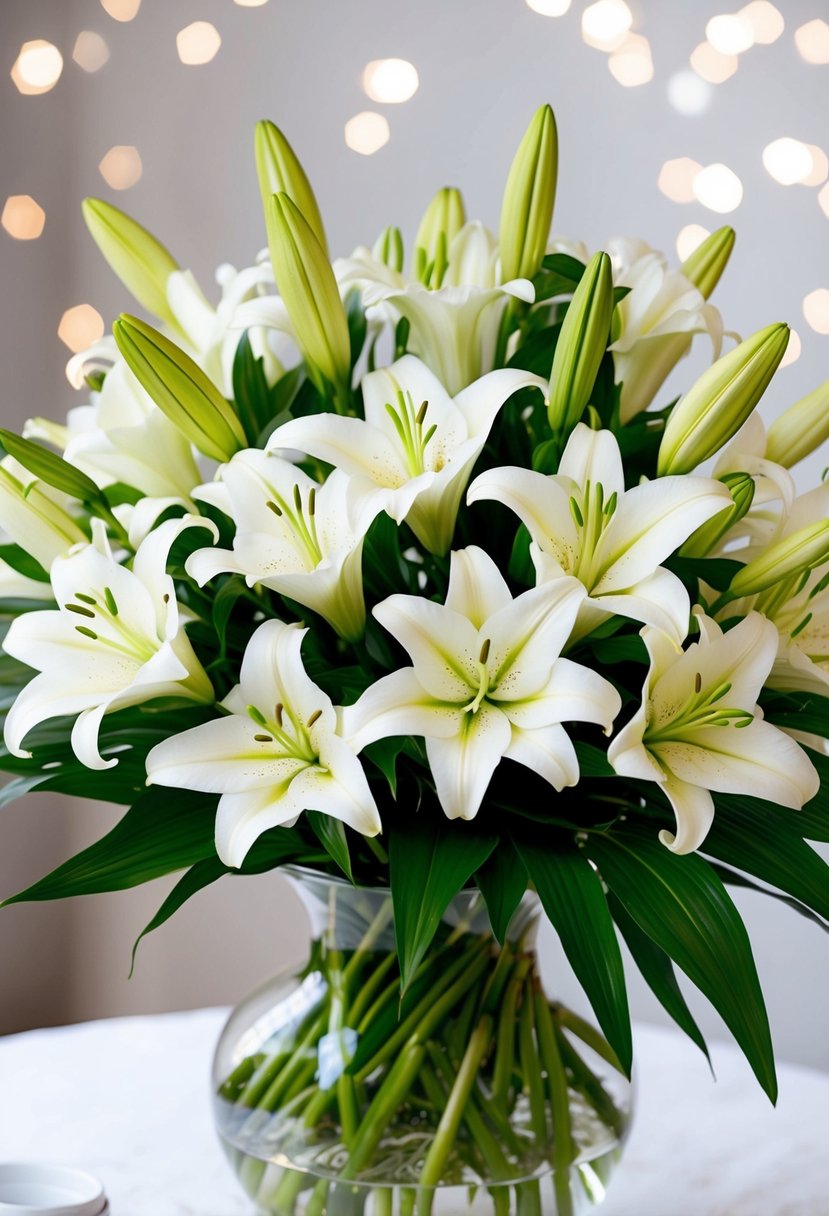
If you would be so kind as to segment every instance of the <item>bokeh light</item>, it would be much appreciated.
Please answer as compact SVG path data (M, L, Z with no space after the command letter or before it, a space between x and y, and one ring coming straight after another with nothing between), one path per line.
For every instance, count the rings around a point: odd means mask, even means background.
M88 73L94 73L104 66L110 58L109 48L104 38L95 31L84 30L78 34L73 48L72 57L75 63Z
M785 28L785 21L779 10L768 0L753 0L739 11L738 16L747 21L751 28L754 42L759 45L769 45L776 41L782 34Z
M722 54L729 55L739 54L749 49L755 43L752 25L748 20L739 14L721 14L710 19L706 26L706 37L711 46Z
M725 54L718 51L708 42L703 42L696 47L690 57L691 67L701 78L711 84L722 84L737 72L739 64L738 56Z
M221 37L215 26L205 21L196 21L180 30L176 36L176 44L179 57L183 64L189 66L201 66L213 61L221 46Z
M648 83L653 79L654 69L650 43L646 37L636 34L628 34L621 45L608 58L608 66L611 73L620 84L626 87L635 87Z
M389 125L385 117L381 114L369 111L363 111L354 116L345 123L345 142L350 149L363 155L372 155L385 145L390 137Z
M667 89L669 103L680 113L687 116L697 115L707 110L712 98L712 89L709 83L692 70L682 70L673 74L669 79Z
M43 231L46 217L44 209L29 195L15 195L7 198L0 219L3 228L9 235L18 240L30 240L37 239Z
M54 88L61 76L63 67L63 57L55 45L43 39L37 39L23 43L11 71L11 77L19 92L25 95L36 95L45 93Z
M743 196L743 188L739 177L727 166L721 163L713 163L700 170L694 180L693 190L698 201L710 210L723 214L735 210L741 203Z
M134 19L140 8L141 0L101 0L101 5L110 17L120 22L128 22Z
M99 165L99 170L106 183L112 188L118 190L128 189L139 181L143 172L143 167L140 155L136 147L129 145L118 145L111 148L102 159Z
M418 73L413 64L406 60L393 58L370 61L364 69L362 76L362 85L365 92L370 99L378 103L395 104L407 101L415 94L419 85Z
M535 12L545 16L556 17L564 15L570 8L571 4L571 0L526 0L528 7Z
M818 203L825 216L829 219L829 183L818 193Z
M829 334L829 288L819 288L806 295L803 301L803 313L806 320L812 329L821 334Z
M829 176L829 158L824 150L816 145L808 144L807 147L812 157L813 167L811 172L806 177L802 178L799 184L810 187L818 186L825 182Z
M624 0L598 0L583 11L581 25L583 39L587 45L603 51L613 51L620 46L632 25L632 12Z
M818 18L808 22L795 31L795 44L802 58L807 62L813 64L829 64L829 24L823 20Z
M796 362L800 356L802 349L802 345L800 337L796 330L790 329L789 339L786 350L780 363L781 368L788 366Z
M236 4L241 7L263 7L269 0L235 0Z
M709 230L700 224L693 223L683 227L678 234L676 240L676 251L679 259L682 263L695 251L710 234Z
M800 141L789 137L783 137L773 141L764 148L762 158L764 166L771 177L780 184L789 186L802 181L814 171L814 162L812 154L808 146Z
M699 163L687 157L682 157L666 161L661 168L657 183L659 190L672 201L680 203L692 202L695 198L694 183L702 167Z
M93 306L83 303L70 308L64 312L58 327L58 337L74 354L83 351L103 337L105 328L102 316Z

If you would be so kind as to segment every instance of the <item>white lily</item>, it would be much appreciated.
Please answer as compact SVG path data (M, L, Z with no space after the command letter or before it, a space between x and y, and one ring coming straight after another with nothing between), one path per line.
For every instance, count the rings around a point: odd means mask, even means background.
M308 677L301 659L301 643L307 630L272 619L261 625L251 637L242 660L239 683L222 703L230 714L172 737L153 747L147 758L148 783L221 794L216 817L216 848L224 864L239 868L254 841L264 832L279 825L291 826L304 810L316 810L340 820L365 836L375 836L381 828L378 811L359 759L339 730L337 712L328 696Z
M676 834L661 830L659 839L675 853L688 853L700 848L714 818L712 792L748 794L799 810L819 789L818 775L802 749L782 731L763 721L756 703L777 651L777 630L758 613L752 613L726 634L712 619L699 615L700 640L680 652L662 632L647 627L641 631L651 659L638 712L611 742L607 758L619 775L658 783L672 805L676 818Z
M29 756L21 745L36 725L54 716L78 714L71 736L72 749L83 764L94 769L110 768L118 761L100 757L97 734L104 714L164 695L210 702L214 691L183 629L173 581L165 572L171 544L185 528L196 525L213 529L212 523L190 517L166 522L149 536L135 555L131 571L114 561L102 530L96 535L102 548L89 543L54 561L50 576L58 609L32 612L14 619L3 643L6 652L40 672L22 689L9 712L5 724L5 743L14 756Z
M568 721L599 723L608 733L621 701L615 689L597 673L559 656L572 628L585 591L574 578L562 578L514 597L490 556L475 546L452 553L448 594L444 606L417 596L394 595L374 608L375 617L409 652L414 666L398 670L367 689L354 706L343 709L343 731L358 748L383 737L406 734L425 735L427 754L439 799L447 818L473 819L477 814L490 780L503 756L538 771L557 791L577 783L579 771L575 750L561 723Z
M523 278L501 283L497 244L493 235L480 223L472 222L465 225L450 241L443 273L436 276L440 286L431 289L393 269L366 247L360 247L348 258L335 261L334 271L343 292L356 285L360 290L368 318L394 324L402 316L410 322L409 349L421 358L453 396L492 368L503 312L512 297L531 304L536 296L531 282Z
M123 361L111 339L105 339L81 356L88 362L74 364L72 374L77 378L83 368L93 366L107 372L100 391L93 393L90 404L70 410L67 428L59 430L48 420L37 418L29 420L24 429L25 436L45 439L64 448L64 458L84 472L102 488L121 482L138 490L148 497L171 498L191 508L190 492L202 479L188 441L155 404Z
M500 369L480 378L452 399L435 375L417 358L408 354L389 367L368 374L362 380L365 420L327 414L294 419L278 428L268 440L268 449L298 449L386 490L382 505L399 524L404 518L427 549L440 555L450 548L461 497L497 414L507 399L518 389L532 385L545 389L544 380L518 369Z
M6 456L0 462L0 526L10 539L31 554L47 572L56 558L78 543L86 543L87 537L69 512L67 496L43 483L11 457Z
M0 600L19 599L52 602L54 597L50 582L30 578L22 574L11 566L4 560L0 558Z
M622 461L618 443L610 431L594 431L580 422L572 432L562 457L558 475L548 476L520 467L500 467L481 474L470 487L467 501L497 500L515 511L532 537L531 552L539 583L569 574L581 580L588 594L580 610L575 636L583 636L613 614L655 625L679 644L687 634L690 610L689 596L678 578L660 565L697 527L733 502L725 486L707 478L688 476L662 477L625 491Z
M201 586L223 571L243 574L249 586L262 584L320 613L343 637L354 640L363 634L365 618L361 565L363 541L372 522L383 509L383 498L337 469L320 485L293 464L256 449L242 450L218 470L218 481L200 488L197 496L219 507L234 520L237 528L232 550L204 548L193 553L187 561L187 571Z
M613 268L615 285L631 289L617 306L614 319L614 341L611 346L617 382L622 384L621 419L624 424L647 408L673 368L690 351L694 334L707 333L711 339L714 360L719 357L723 335L722 319L718 310L706 301L699 289L679 270L670 270L665 257L640 240L612 239L607 246Z

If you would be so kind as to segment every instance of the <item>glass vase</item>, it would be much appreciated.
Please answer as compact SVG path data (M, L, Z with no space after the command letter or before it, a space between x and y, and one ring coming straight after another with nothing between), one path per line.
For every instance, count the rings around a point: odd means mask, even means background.
M239 1180L260 1212L289 1216L577 1216L602 1201L630 1122L631 1090L604 1038L591 1025L546 996L540 983L534 946L538 909L534 895L525 895L502 946L494 939L482 899L475 890L459 894L448 907L431 946L401 999L390 892L358 887L316 873L286 870L310 917L313 941L305 969L275 976L235 1009L222 1032L214 1062L214 1107L219 1136Z

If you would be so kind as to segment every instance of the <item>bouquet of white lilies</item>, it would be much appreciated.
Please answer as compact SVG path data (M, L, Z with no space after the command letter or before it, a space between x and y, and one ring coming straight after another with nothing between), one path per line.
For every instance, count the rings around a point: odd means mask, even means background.
M217 308L157 240L112 205L89 199L84 217L107 262L160 328L126 314L99 345L72 360L70 374L92 397L63 424L33 418L23 438L1 431L0 495L5 697L4 802L35 787L127 806L110 833L12 901L114 890L184 870L149 929L218 877L292 865L342 876L360 888L391 888L397 955L385 968L405 997L453 944L437 932L457 892L477 889L501 944L527 889L535 890L590 1001L619 1069L631 1068L630 1024L617 928L659 1001L704 1049L671 967L674 961L716 1006L770 1097L776 1089L768 1024L747 935L725 885L756 886L822 924L829 918L829 870L807 841L829 841L829 484L798 495L789 469L829 436L829 382L765 428L755 410L787 347L788 326L774 323L722 354L722 319L708 300L731 254L733 231L715 231L678 270L641 242L617 241L598 254L550 236L558 164L553 111L542 106L524 136L507 177L498 238L466 215L460 192L443 188L428 206L407 259L398 228L332 264L314 194L292 149L273 123L258 124L255 148L269 247L247 271L221 267ZM369 1077L360 1048L331 1091L344 1137L360 1169L378 1146L354 1111L381 1092L388 1112L404 1090L343 1090L342 1077ZM709 334L715 361L678 401L656 403L663 383L700 333ZM492 979L466 1021L478 1071L511 1076L478 1035L477 1007L499 1020ZM225 1097L256 1107L265 1088L245 1088L263 1061L253 1058L225 1083ZM451 1148L445 1135L421 1182L434 1182ZM542 1050L547 1005L526 1002ZM365 1014L364 976L345 1001L356 1001ZM514 1056L535 1100L523 1048Z

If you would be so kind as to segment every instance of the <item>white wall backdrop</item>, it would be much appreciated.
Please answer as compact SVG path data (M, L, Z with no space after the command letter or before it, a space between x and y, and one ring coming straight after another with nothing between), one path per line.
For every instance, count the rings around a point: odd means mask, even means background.
M829 376L829 338L808 326L801 307L807 293L829 286L829 193L818 199L819 186L780 186L763 167L763 148L784 135L829 149L829 65L805 62L794 43L797 27L828 14L825 0L776 0L786 26L778 41L746 51L731 79L711 87L708 107L695 116L679 113L669 101L669 83L705 36L706 21L725 7L714 0L631 0L635 31L651 40L653 80L637 88L622 87L609 72L606 54L587 46L580 35L583 0L559 18L544 17L520 0L273 0L253 8L226 0L143 0L133 20L115 21L98 0L3 0L0 18L4 72L0 87L0 203L10 195L31 194L46 211L46 228L38 240L17 241L0 231L0 365L3 373L2 424L17 425L34 413L59 417L76 399L62 374L68 352L56 335L63 311L82 302L95 306L108 323L130 303L86 236L80 215L80 199L93 193L114 201L145 223L210 290L217 263L249 264L264 242L252 157L252 126L259 117L273 117L292 139L318 192L333 250L345 253L392 221L411 239L420 213L437 186L460 185L471 213L496 226L502 183L517 141L537 104L550 100L558 117L562 163L554 229L598 248L612 234L640 235L672 255L679 230L692 222L712 229L727 218L739 231L734 258L715 299L728 327L744 335L773 320L788 320L801 336L802 353L773 383L762 411L769 417ZM142 948L136 978L126 982L131 941L164 897L167 885L63 906L17 907L0 911L0 1030L72 1019L234 1000L278 964L302 957L307 932L299 906L277 876L227 881L197 898ZM755 896L737 894L754 942L780 1055L829 1067L829 944L819 929ZM112 824L115 813L44 796L0 811L0 896L20 888ZM673 203L656 186L664 162L682 157L729 166L743 182L744 198L733 214L720 217L697 202ZM21 96L8 74L23 41L49 39L64 54L63 74L54 89L40 96ZM369 59L405 57L419 70L420 90L404 105L377 106L361 91L360 74ZM390 125L390 141L373 156L359 156L343 142L344 122L366 108L384 112ZM223 40L213 61L184 67L176 52L176 32L196 20L212 22ZM116 192L104 183L97 165L116 144L137 147L144 171L135 186ZM83 29L103 36L111 57L99 71L87 74L71 60L75 39ZM544 940L551 985L567 999L574 988L550 932ZM634 1015L659 1021L661 1013L634 978ZM701 343L682 373L685 384L710 355ZM720 1034L714 1015L702 1009L703 1028ZM111 12L128 0L105 0ZM817 457L805 474L819 474Z

